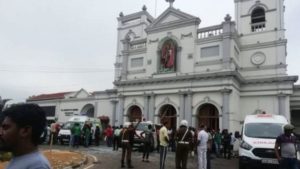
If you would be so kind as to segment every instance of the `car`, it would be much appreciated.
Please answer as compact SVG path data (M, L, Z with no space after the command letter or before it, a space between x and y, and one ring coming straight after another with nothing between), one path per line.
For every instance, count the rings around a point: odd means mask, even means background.
M44 131L41 135L40 137L41 141L41 144L45 144L49 143L50 139L50 126L46 126L46 127Z

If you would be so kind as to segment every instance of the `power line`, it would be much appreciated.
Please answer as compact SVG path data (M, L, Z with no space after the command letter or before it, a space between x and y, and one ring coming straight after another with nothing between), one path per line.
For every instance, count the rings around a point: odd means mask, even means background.
M58 69L67 69L65 68L72 69L111 69L109 68L108 68L102 65L63 65L59 66L43 65L10 65L0 64L0 69L1 67L4 68L11 68L15 67L20 68L41 68Z
M0 72L18 73L44 73L49 74L54 73L52 74L61 73L71 74L75 73L73 74L80 73L107 73L114 72L114 70L113 69L101 70L64 70L66 71L58 70L14 70L4 69L0 69Z
M156 19L157 11L157 0L155 0L155 17Z

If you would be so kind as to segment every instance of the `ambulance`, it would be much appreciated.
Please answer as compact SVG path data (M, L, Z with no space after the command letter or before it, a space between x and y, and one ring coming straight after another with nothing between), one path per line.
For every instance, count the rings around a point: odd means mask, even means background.
M239 150L239 169L244 169L247 167L253 168L255 167L264 168L261 166L271 166L278 167L279 164L275 154L275 150L274 150L276 138L285 131L283 131L284 125L288 124L287 119L283 116L279 115L265 114L259 114L255 115L246 115L242 129L241 136L242 139Z
M85 116L73 116L63 125L58 134L58 140L62 145L66 143L69 144L70 141L71 131L70 131L72 127L75 123L79 123L79 124L81 128L83 127L85 123L91 124L92 126L92 133L93 133L97 125L98 126L100 127L100 131L102 134L102 130L101 123L100 119L96 118L89 117ZM94 140L94 135L92 135L92 140Z

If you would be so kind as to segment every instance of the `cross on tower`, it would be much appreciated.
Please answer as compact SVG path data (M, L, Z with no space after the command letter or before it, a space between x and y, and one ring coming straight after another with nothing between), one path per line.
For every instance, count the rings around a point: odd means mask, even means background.
M170 3L170 7L173 7L173 4L175 0L167 0L165 1Z

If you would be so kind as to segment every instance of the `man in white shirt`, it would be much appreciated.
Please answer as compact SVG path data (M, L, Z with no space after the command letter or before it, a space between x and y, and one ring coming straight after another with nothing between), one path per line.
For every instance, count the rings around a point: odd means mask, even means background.
M202 125L200 127L200 131L199 131L197 139L197 143L198 161L198 169L207 169L207 150L208 146L207 144L209 137L208 133L204 130L206 130L206 126Z

